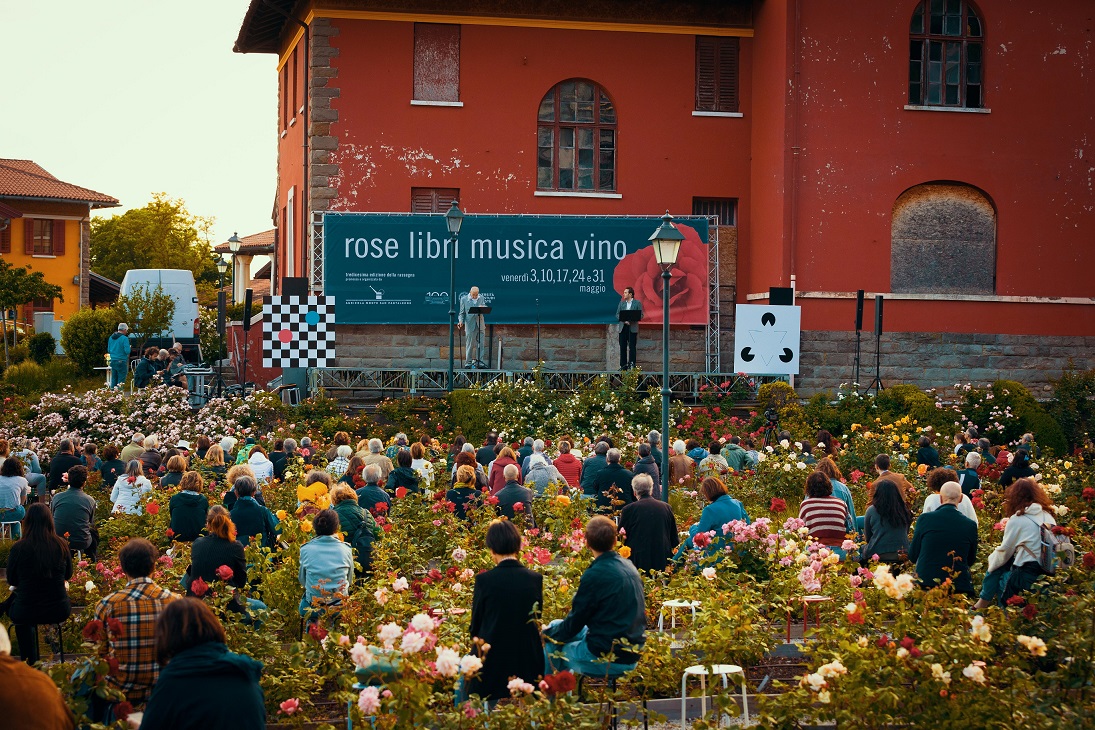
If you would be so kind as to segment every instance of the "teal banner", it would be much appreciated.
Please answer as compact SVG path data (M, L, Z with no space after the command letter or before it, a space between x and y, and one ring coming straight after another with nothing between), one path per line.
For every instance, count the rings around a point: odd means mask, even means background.
M616 218L532 216L483 216L465 215L455 251L457 309L473 285L480 289L480 300L493 309L485 321L496 324L598 324L617 322L616 309L625 287L633 287L644 311L643 324L662 323L662 278L649 239L661 224L658 218ZM450 263L454 248L443 215L328 213L324 216L324 294L335 297L338 324L419 324L448 322ZM705 218L684 218L674 221L685 236L670 286L672 324L706 324L709 316L708 224Z

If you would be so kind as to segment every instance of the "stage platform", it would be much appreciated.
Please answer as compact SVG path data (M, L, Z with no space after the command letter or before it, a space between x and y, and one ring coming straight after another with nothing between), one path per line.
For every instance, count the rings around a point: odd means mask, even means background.
M447 391L448 369L424 368L317 368L310 370L310 390L314 393L321 389L336 397L369 399L418 395L441 396ZM560 392L572 392L591 385L599 378L608 375L611 387L622 387L624 375L619 372L582 371L458 369L454 372L453 389L484 387L493 382L540 379L546 388ZM670 372L669 387L675 399L697 399L705 392L716 389L729 390L737 389L749 399L755 398L758 388L764 383L787 378L780 376L747 376L729 373ZM653 390L660 392L662 385L661 373L639 372L638 389L644 391Z

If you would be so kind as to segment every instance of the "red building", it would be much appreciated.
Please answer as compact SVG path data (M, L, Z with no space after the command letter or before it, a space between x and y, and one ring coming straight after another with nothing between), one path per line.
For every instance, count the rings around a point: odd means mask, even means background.
M310 276L314 290L323 286L313 216L324 211L442 212L455 196L468 212L555 215L655 215L663 211L719 215L719 320L723 371L733 370L732 304L765 301L769 286L794 286L803 311L802 386L817 390L850 381L856 289L887 297L882 345L883 380L942 386L1007 376L1039 384L1058 374L1071 356L1079 367L1095 367L1095 162L1095 101L1089 95L1093 17L1087 0L1061 0L1043 8L1018 0L979 5L963 0L848 1L839 6L800 0L641 2L621 0L541 3L331 0L324 2L253 0L243 22L235 50L277 54L280 79L275 281L284 276ZM445 331L427 326L416 333L378 326L349 328L340 339L340 363L426 366L447 358ZM550 366L598 369L613 361L605 326L545 331ZM702 333L684 327L673 333L674 369L703 369L711 357ZM528 328L502 328L518 362L532 361ZM650 369L660 362L660 344L644 341L639 363ZM865 328L872 329L873 305L867 304Z

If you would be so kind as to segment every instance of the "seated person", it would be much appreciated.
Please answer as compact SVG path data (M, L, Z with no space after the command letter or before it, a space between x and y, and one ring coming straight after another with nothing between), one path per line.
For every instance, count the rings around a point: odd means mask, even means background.
M182 475L180 483L181 491L171 497L169 501L170 525L174 540L188 542L192 542L198 538L205 525L209 508L209 500L203 493L204 480L198 471L187 471Z
M700 514L700 520L689 527L689 538L682 543L673 558L679 559L686 554L686 551L695 546L693 539L697 534L715 531L715 536L705 548L706 555L713 555L721 551L725 543L721 527L731 521L740 520L749 524L750 520L741 502L729 496L727 488L721 480L715 477L707 477L702 481L700 491L709 502Z
M226 475L225 480L229 487L223 498L222 504L230 511L234 508L237 497L234 487L236 480L243 476L248 476L254 479L254 472L250 465L244 464L231 466ZM258 483L256 479L256 492L254 496L255 501L265 507L266 504L260 490L258 492Z
M603 675L609 671L627 671L637 664L643 643L646 624L644 595L641 577L632 563L615 552L616 525L605 516L594 516L586 526L585 539L595 558L583 574L569 614L565 619L553 621L542 634L551 641L545 644L545 674L568 670L591 676Z
M375 515L377 511L377 505L383 503L385 512L390 506L391 498L380 484L381 474L381 468L376 464L370 464L363 467L362 474L365 484L356 490L359 506Z
M297 488L298 507L295 513L297 517L306 517L311 516L330 506L330 499L329 494L334 482L333 478L329 473L319 470L313 470L308 473L304 485Z
M99 536L95 523L96 501L83 490L87 477L87 469L83 466L73 466L68 473L68 489L56 495L51 501L49 506L54 516L57 534L67 537L71 552L82 551L90 562L96 559Z
M276 546L277 520L269 509L255 501L256 483L252 477L242 476L235 481L234 488L237 499L230 513L237 530L237 539L246 546L253 537L261 536L263 547L272 549Z
M520 476L520 471L516 464L509 464L504 467L505 485L495 495L498 501L497 507L500 514L510 519L514 519L518 511L522 512L528 517L530 527L535 527L535 521L532 511L533 491L521 485L517 480ZM520 504L520 509L516 506Z
M354 560L351 547L336 535L340 526L338 515L333 509L325 509L317 514L313 521L315 537L300 548L299 582L305 591L299 606L301 616L307 617L310 623L317 621L321 610L339 604L342 597L347 596L354 577Z
M395 459L398 466L389 473L386 485L387 492L394 494L398 488L403 487L409 492L420 492L420 475L411 466L413 459L409 450L404 449L398 452Z
M457 470L457 480L453 488L447 491L446 499L455 505L454 513L459 519L468 520L467 511L469 507L469 503L478 493L476 486L476 472L474 467L463 463Z
M978 534L977 525L959 512L957 506L964 495L956 482L946 482L939 491L940 505L934 510L923 514L917 519L908 559L916 562L916 572L922 587L927 590L950 579L954 591L973 598L974 592L969 568L976 560L978 545Z

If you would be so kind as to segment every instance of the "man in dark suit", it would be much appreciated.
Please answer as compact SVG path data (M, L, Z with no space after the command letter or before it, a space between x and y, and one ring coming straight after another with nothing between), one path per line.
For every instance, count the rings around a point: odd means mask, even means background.
M523 444L517 451L518 461L519 464L524 462L533 452L534 441L533 437L529 436L524 439Z
M977 524L960 513L957 508L963 497L961 487L955 482L948 482L940 488L940 507L933 511L921 515L916 522L909 558L916 563L916 571L923 588L928 589L950 578L956 592L973 597L974 593L970 575L970 566L975 562L978 544Z
M531 507L533 495L532 490L522 486L517 480L520 476L520 469L514 464L507 464L502 472L507 482L494 496L498 499L498 510L500 514L512 520L518 511L522 511L527 516L529 527L535 527L535 522ZM515 506L521 504L520 508Z
M64 477L72 467L82 465L79 457L75 456L73 442L69 439L63 439L59 445L59 452L50 459L49 466L49 474L47 486L48 490L53 491L65 488Z
M594 482L596 477L607 464L606 456L610 447L605 441L598 441L594 446L594 454L588 457L583 460L580 482L580 486L585 494L592 496L594 493Z
M634 368L636 364L636 357L638 322L625 322L621 321L619 325L620 369ZM624 311L638 311L640 321L642 318L642 306L640 302L634 299L634 288L625 286L623 297L618 305L617 318Z
M620 528L625 544L631 550L629 558L636 568L642 571L664 571L680 539L673 511L668 504L652 497L654 482L649 474L636 474L632 482L632 489L637 500L623 508L620 517Z
M498 436L496 432L492 431L486 435L485 445L477 450L475 458L477 462L485 468L496 458L494 447L497 442Z
M660 493L661 476L660 469L653 456L651 447L648 443L643 443L638 446L638 460L634 463L633 471L635 475L646 474L650 476L654 485L655 496L658 497Z
M489 644L491 648L483 660L485 664L479 674L468 682L466 690L493 702L510 696L507 685L511 677L516 676L534 684L543 671L543 648L538 622L543 600L542 575L524 567L518 559L522 537L511 521L495 520L489 526L486 535L486 543L496 567L475 577L470 633L477 652L481 644L477 640Z
M634 500L631 485L634 474L620 464L621 455L619 449L608 449L606 456L606 466L594 477L593 490L599 512L608 512L613 510L613 501L628 504Z

